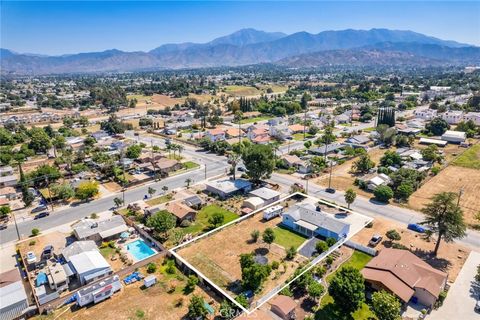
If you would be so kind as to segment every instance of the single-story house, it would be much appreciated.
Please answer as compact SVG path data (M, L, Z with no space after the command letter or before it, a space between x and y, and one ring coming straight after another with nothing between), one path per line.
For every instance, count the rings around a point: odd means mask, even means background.
M226 139L226 134L224 130L222 129L218 129L218 128L216 129L212 129L207 131L205 135L205 137L209 139L211 142L222 141Z
M350 224L336 218L334 215L318 211L314 205L310 203L304 203L293 206L287 211L284 212L282 216L282 224L295 231L310 237L321 236L326 238L331 237L337 240L347 235L350 229Z
M344 144L338 143L332 143L332 144L320 146L321 147L309 149L309 153L317 155L323 155L332 153L337 152L344 148L345 146Z
M202 199L198 196L197 195L193 195L189 197L184 199L183 202L188 206L197 210L199 210L203 205L204 204Z
M159 170L160 174L164 175L168 175L168 173L175 171L176 171L182 168L182 164L176 160L172 159L162 158L155 162L154 167L155 169Z
M105 220L99 221L95 221L91 219L83 219L76 223L72 226L74 233L75 237L79 240L92 240L97 242L117 237L123 232L127 231L128 228L123 219L120 215L115 215L110 218Z
M243 137L245 133L241 129L237 128L229 128L225 130L226 137L228 138Z
M7 320L19 319L27 310L29 306L29 301L19 272L16 268L0 274L0 319Z
M444 141L455 143L460 143L465 142L466 138L466 133L464 132L447 130L441 137L441 139Z
M448 275L441 271L435 269L414 254L407 250L388 248L383 248L361 271L361 272L366 281L367 285L374 290L385 290L397 296L402 302L407 303L411 300L415 300L419 303L428 307L432 307L445 287L447 281Z
M14 169L10 166L4 166L0 167L0 176L8 176L13 175L14 171Z
M270 303L271 307L271 311L279 317L284 320L287 320L296 319L295 309L297 305L296 304L295 300L293 300L293 298L286 296L282 295L278 295L277 297L273 299Z
M360 135L356 135L347 139L346 142L351 144L360 145L364 145L370 142L370 138L368 136Z
M177 218L177 222L180 223L185 220L192 221L194 221L196 217L196 211L188 206L179 201L174 201L176 202L169 202L166 206L166 210L172 214Z
M474 125L480 126L480 112L469 112L464 115L464 121L470 121L470 120L474 122L476 124Z
M295 155L289 155L287 154L282 157L283 162L289 167L293 167L296 168L299 173L301 173L305 174L310 172L311 168L306 162Z
M107 276L113 273L111 267L105 259L98 250L97 250L82 252L72 256L71 255L69 264L72 271L76 274L78 279L82 285L84 285L102 278Z
M253 190L251 191L250 191L249 195L254 197L258 197L262 199L264 201L264 205L268 205L280 199L280 193L274 190L264 187Z
M64 248L61 253L67 263L68 262L70 261L70 257L78 254L84 252L98 250L98 248L95 242L91 240L87 240L83 241L76 241Z
M463 120L463 111L453 110L451 110L444 113L442 113L441 118L447 122L449 124L457 124Z
M425 138L421 137L419 141L420 144L428 144L426 145L434 144L440 147L444 147L448 142L443 140L434 139L430 138Z
M98 141L107 139L111 136L105 131L101 130L96 132L95 132L90 135L93 137L98 143Z
M293 134L299 133L303 133L305 129L307 131L308 131L308 127L300 124L295 124L288 126L289 129L292 133Z
M265 204L263 199L262 198L253 196L248 198L243 201L242 207L248 208L252 210L255 210L260 208L264 206Z
M13 200L17 199L17 193L15 188L13 187L4 187L0 189L0 197L4 197L8 199L9 200Z
M243 179L230 180L232 179L225 179L223 180L219 180L209 181L205 183L207 192L217 195L223 199L227 198L236 194L244 194L250 191L253 185L248 181Z
M17 177L14 175L7 175L5 176L0 176L0 187L15 187L17 184Z
M374 191L377 187L385 185L387 185L392 182L391 181L390 177L385 174L381 173L383 174L379 174L371 178L367 181L367 188L372 191Z

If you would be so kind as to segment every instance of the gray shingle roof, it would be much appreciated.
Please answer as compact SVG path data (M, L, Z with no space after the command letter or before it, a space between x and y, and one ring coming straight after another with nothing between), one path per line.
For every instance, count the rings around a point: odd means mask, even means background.
M344 227L351 225L348 223L346 223L336 218L331 214L325 213L320 211L316 211L315 205L308 203L304 204L300 204L293 207L291 209L284 213L284 215L289 215L296 221L302 220L317 226L334 232L338 234L343 231Z

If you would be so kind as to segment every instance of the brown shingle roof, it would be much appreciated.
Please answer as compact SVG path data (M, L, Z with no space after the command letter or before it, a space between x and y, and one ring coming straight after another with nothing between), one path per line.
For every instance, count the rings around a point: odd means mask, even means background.
M287 296L281 295L279 295L274 299L270 303L272 307L274 306L279 309L282 313L286 315L290 313L291 311L295 309L296 305L295 301L291 298Z
M170 202L167 206L167 210L181 220L185 218L188 214L192 212L197 212L186 205L180 202Z
M441 291L447 278L447 274L435 269L412 253L407 250L385 248L380 251L379 255L373 258L365 267L361 272L367 280L377 281L381 282L404 301L408 301L413 294L409 290L413 291L416 288L423 288L437 298ZM409 294L411 295L406 299Z

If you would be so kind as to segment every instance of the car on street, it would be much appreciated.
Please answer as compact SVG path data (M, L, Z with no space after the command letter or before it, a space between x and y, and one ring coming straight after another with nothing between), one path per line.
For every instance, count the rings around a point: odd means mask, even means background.
M418 224L415 224L411 223L413 224L408 224L407 228L410 230L420 233L423 233L427 230L424 227Z
M380 243L382 241L383 237L381 235L375 234L374 234L370 240L369 242L369 246L374 247Z
M31 210L31 213L35 213L43 211L47 209L46 205L42 204L38 206Z
M237 170L243 172L245 172L247 170L243 167L238 167Z
M326 187L325 192L333 194L337 191L333 188L327 188Z
M38 214L34 217L35 220L49 216L49 212L45 211L43 212L42 212Z

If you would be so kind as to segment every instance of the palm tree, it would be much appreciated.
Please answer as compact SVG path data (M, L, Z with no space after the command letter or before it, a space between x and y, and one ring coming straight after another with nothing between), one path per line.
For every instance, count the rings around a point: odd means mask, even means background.
M181 157L181 153L184 149L184 147L182 145L178 144L177 147L177 149L179 153L179 157Z
M162 190L165 194L167 190L168 192L168 186L164 186L163 185Z
M186 187L189 188L191 183L194 181L190 178L187 178L185 181Z

